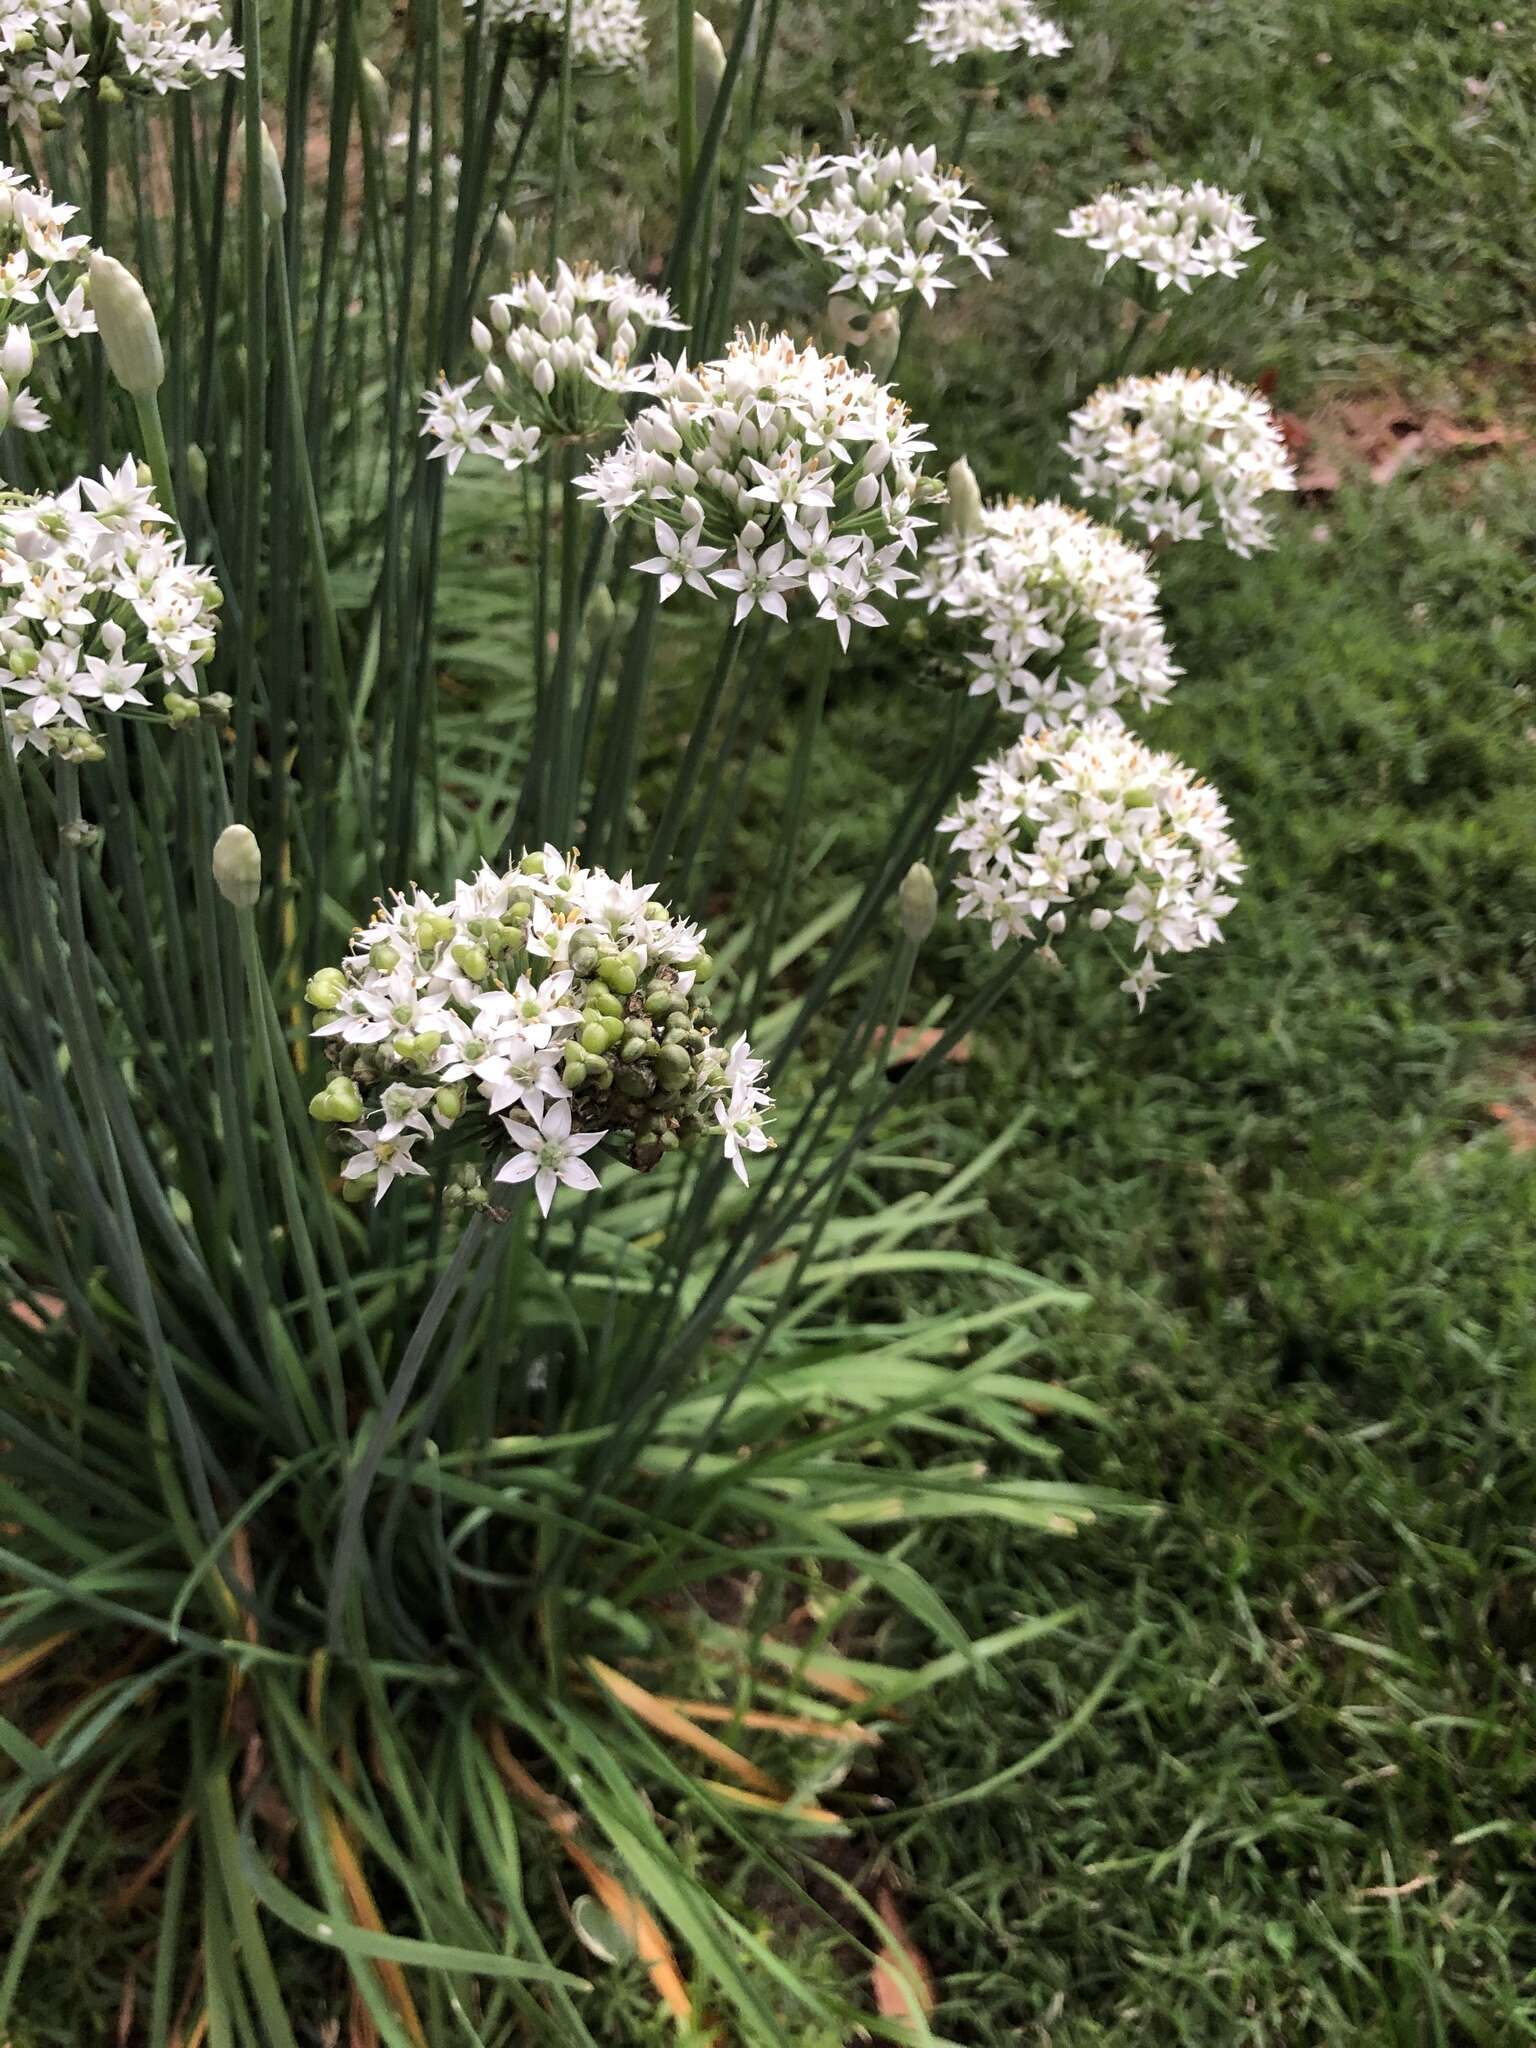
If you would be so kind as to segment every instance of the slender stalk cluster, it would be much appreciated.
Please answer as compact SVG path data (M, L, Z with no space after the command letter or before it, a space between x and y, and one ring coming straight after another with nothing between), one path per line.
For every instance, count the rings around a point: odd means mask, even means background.
M1120 986L1143 1006L1147 994L1164 976L1154 964L1160 955L1193 951L1218 941L1244 869L1219 795L1171 756L1152 751L1115 724L1100 717L1082 726L1025 737L979 770L977 790L940 824L968 863L958 886L958 915L987 918L994 948L1013 938L1040 945L1063 933L1075 908L1096 931L1120 921L1131 928L1139 959Z
M936 148L858 146L838 155L792 155L764 169L771 182L754 186L753 212L781 220L797 243L818 255L831 274L830 294L858 294L872 307L887 307L914 292L932 307L940 290L954 289L955 279L945 272L965 262L990 279L992 262L1008 253L993 232L993 224L956 170L939 165Z
M488 29L513 29L515 44L524 55L547 64L557 64L568 20L572 63L580 69L607 72L639 67L644 58L647 40L645 18L639 0L484 0L483 18ZM476 0L465 0L466 13Z
M0 321L5 333L0 346L0 426L35 433L47 428L48 419L26 386L38 349L61 337L74 337L95 331L95 317L87 302L85 264L89 251L88 237L65 233L78 208L55 202L49 190L35 187L21 171L0 163Z
M1151 276L1159 293L1173 286L1188 294L1193 282L1215 275L1236 278L1246 266L1243 258L1263 241L1256 233L1254 219L1237 197L1216 186L1197 181L1190 186L1145 184L1122 190L1110 189L1071 211L1067 225L1057 231L1062 237L1081 240L1105 256L1106 275L1123 258Z
M1268 493L1295 489L1294 472L1276 419L1264 396L1217 373L1173 371L1149 377L1132 377L1097 391L1071 416L1069 437L1062 445L1075 464L1075 483L1082 495L1107 501L1116 516L1135 520L1152 539L1195 540L1216 524L1228 548L1242 556L1273 545L1272 529L1259 501Z
M1055 58L1071 47L1070 39L1057 24L1043 16L1029 0L921 0L917 26L907 40L926 48L933 64L952 64L964 58L1007 54L1020 49L1037 58Z
M487 866L442 902L419 890L381 906L342 964L314 974L307 991L335 1066L332 1079L310 1106L316 1119L339 1125L352 1148L341 1174L352 1199L380 1198L397 1178L437 1173L450 1205L487 1206L486 1163L501 1183L531 1179L546 1214L559 1184L584 1192L598 1183L583 1155L601 1144L642 1172L707 1135L717 1139L744 1181L747 1155L769 1148L764 1067L741 1037L727 1050L715 1044L704 987L713 971L701 929L673 916L648 887L582 867L576 857L545 846L500 873ZM434 1156L431 1169L414 1155L423 1143Z
M79 0L12 0L0 17L0 104L48 125L57 125L59 106L81 91L95 91L108 100L127 94L156 97L243 72L243 56L227 28L218 0L101 0L91 6Z
M738 623L756 609L784 619L788 601L804 592L819 617L833 621L845 647L853 623L884 624L877 598L893 595L913 573L900 565L924 524L918 509L942 494L920 465L931 445L891 390L841 357L798 348L789 337L738 335L723 359L657 370L658 401L634 419L621 444L591 470L578 487L613 520L643 518L654 535L657 553L634 566L660 578L663 600L685 585L708 596L731 595Z
M652 330L682 328L665 293L642 286L630 275L560 262L552 282L530 273L489 301L486 318L471 323L471 343L483 363L478 376L456 386L443 381L425 395L423 435L435 443L430 455L445 460L451 474L466 453L491 455L510 473L535 457L544 441L577 442L608 436L623 426L625 396L654 389L657 365L633 361L642 337Z
M971 694L995 693L1003 710L1023 719L1026 734L1102 713L1116 718L1114 707L1129 699L1145 710L1165 701L1181 671L1172 661L1147 557L1113 530L1058 502L1023 503L1011 498L982 507L975 529L939 536L925 552L918 593L956 619L980 621L984 649L967 656L976 669Z
M163 716L177 726L229 709L226 697L199 697L198 670L212 656L220 592L210 571L188 564L181 536L129 459L118 472L74 480L60 494L0 500L0 696L13 753L28 748L73 759L100 759L99 714L124 712Z

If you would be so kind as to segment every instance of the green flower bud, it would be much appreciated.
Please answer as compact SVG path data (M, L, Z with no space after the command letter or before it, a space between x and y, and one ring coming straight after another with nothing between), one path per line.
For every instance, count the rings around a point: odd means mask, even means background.
M435 1112L442 1122L451 1124L462 1114L465 1101L465 1088L461 1085L447 1085L436 1089L433 1099Z
M162 705L173 729L180 729L197 722L201 714L198 700L177 691L165 691L162 696Z
M124 103L124 94L114 79L109 75L103 75L98 81L96 90L99 101L107 105L120 105Z
M306 1001L314 1008L324 1011L334 1011L339 1005L347 991L347 981L342 969L331 966L319 970L311 976L306 986Z
M89 298L96 317L100 338L114 376L132 397L147 399L153 397L165 377L165 363L153 310L138 278L122 264L100 250L92 249L88 259Z
M341 1186L342 1199L350 1206L360 1206L372 1199L377 1183L377 1174L366 1174L359 1177L342 1181Z
M339 1074L332 1077L324 1089L315 1095L309 1103L309 1115L317 1121L325 1123L348 1124L357 1122L363 1116L363 1103L361 1095L353 1081L344 1075Z
M199 443L192 442L187 445L185 458L188 481L194 494L201 498L206 496L208 480L208 467L206 457Z
M950 466L947 477L949 499L942 520L944 531L962 538L978 533L982 523L982 498L975 474L967 460L962 457Z
M243 824L231 824L221 833L213 849L212 868L216 884L226 899L239 910L254 907L260 893L262 865L260 847L253 833Z
M489 961L485 950L477 944L461 943L452 948L452 958L467 978L477 982L485 979L489 971Z
M937 890L932 872L926 864L920 861L912 863L900 886L898 901L900 922L905 938L914 946L921 945L932 931L937 915Z
M524 874L534 876L543 876L546 871L546 863L542 854L538 852L529 852L524 854L519 864L519 871Z
M718 34L711 23L699 12L693 14L693 59L696 123L701 136L707 128L726 70L726 55Z
M370 963L379 973L390 974L399 965L401 956L397 948L391 942L383 941L370 948Z

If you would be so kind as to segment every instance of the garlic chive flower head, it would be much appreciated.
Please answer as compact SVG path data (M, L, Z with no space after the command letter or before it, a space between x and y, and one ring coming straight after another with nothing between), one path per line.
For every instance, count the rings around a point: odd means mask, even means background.
M0 105L56 127L59 106L78 92L94 90L107 99L127 94L158 97L243 71L243 57L231 36L217 0L103 0L103 4L88 7L82 0L33 0L33 4L13 4L0 17Z
M376 1200L402 1175L440 1175L446 1199L462 1202L471 1183L488 1199L481 1167L502 1183L530 1182L546 1214L559 1186L588 1191L597 1180L584 1156L600 1144L641 1172L705 1138L719 1141L743 1179L746 1155L769 1147L764 1069L743 1038L726 1050L714 1041L705 986L712 972L701 929L673 916L648 887L612 877L548 845L499 872L486 865L442 902L417 889L380 908L342 963L316 972L306 992L335 1071L310 1107L317 1121L336 1125L352 1148L342 1178ZM467 1154L480 1162L467 1183L461 1170Z
M489 301L486 319L472 322L471 341L483 364L478 377L458 386L440 385L425 395L423 435L435 443L430 455L445 460L451 474L466 453L491 454L511 473L537 454L544 440L579 442L615 433L624 425L624 397L654 389L655 365L633 360L643 337L653 330L682 328L666 295L625 274L560 262L552 282L529 273Z
M705 595L732 598L738 623L756 609L782 619L801 592L820 618L833 621L845 648L853 623L884 624L879 602L912 576L899 562L926 523L918 509L941 495L941 487L920 468L931 447L896 396L868 372L779 336L738 335L723 358L699 365L657 368L657 402L638 414L621 442L577 486L614 521L632 517L654 538L656 554L634 566L660 579L663 600L685 585Z
M1071 47L1069 37L1053 22L1043 16L1029 0L922 0L916 30L907 40L927 48L932 64L950 64L967 57L1007 54L1020 49L1037 58L1055 58Z
M484 20L487 30L513 29L515 46L524 56L558 63L568 18L572 64L578 69L607 72L636 68L643 62L647 42L644 12L639 0L484 0ZM475 0L466 0L466 11L470 11Z
M0 501L0 703L13 752L29 748L79 760L99 757L102 713L163 714L177 727L227 705L227 699L199 699L198 671L213 653L219 592L210 571L187 563L181 536L129 459L116 473L104 468L98 479L78 478L57 494Z
M1058 502L1030 503L1008 500L983 506L972 530L942 534L926 550L917 594L955 619L977 622L984 649L967 654L975 669L970 694L995 692L1004 711L1022 718L1027 734L1105 713L1129 699L1145 710L1165 701L1181 671L1171 660L1148 558L1115 531Z
M1296 480L1276 418L1263 395L1215 373L1173 371L1150 377L1133 377L1095 392L1071 417L1069 439L1061 445L1075 464L1074 482L1081 495L1106 501L1116 517L1134 520L1152 539L1195 540L1217 525L1228 549L1242 556L1273 545L1272 529L1258 502L1269 492L1293 490Z
M91 252L87 237L65 232L78 209L55 202L47 188L34 188L30 180L12 167L0 163L0 425L26 432L41 432L49 423L26 384L39 351L61 337L70 338L96 331L95 316L87 302L85 266Z
M764 170L771 183L755 185L753 212L781 220L795 240L819 256L830 273L829 293L861 296L870 306L888 307L913 291L932 307L939 291L955 287L951 272L966 263L990 279L992 261L1007 254L989 219L957 171L940 165L935 147L923 149L859 145L839 155L791 155Z
M1073 210L1060 236L1080 240L1104 255L1106 275L1123 258L1151 276L1159 293L1173 286L1188 294L1193 282L1216 275L1234 279L1245 268L1244 257L1263 242L1241 199L1215 186L1198 181L1186 188L1176 185L1140 185L1123 190L1111 189Z
M1189 952L1217 942L1244 869L1219 795L1170 755L1154 752L1109 721L1099 719L1078 727L1026 737L979 770L977 791L940 824L968 865L958 884L958 915L987 918L994 948L1013 938L1046 946L1076 918L1096 930L1127 926L1139 959L1120 986L1143 1006L1148 992L1164 977L1154 963L1164 954Z

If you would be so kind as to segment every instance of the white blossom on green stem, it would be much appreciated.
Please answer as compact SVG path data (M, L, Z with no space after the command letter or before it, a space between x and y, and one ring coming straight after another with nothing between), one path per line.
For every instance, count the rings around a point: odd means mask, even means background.
M546 1214L559 1186L587 1192L598 1183L584 1156L600 1144L641 1172L704 1138L716 1138L744 1178L744 1155L767 1149L765 1069L742 1038L725 1050L714 1039L705 986L712 972L700 928L671 914L649 887L583 867L576 857L546 845L501 872L486 866L442 901L418 889L379 908L342 963L316 972L306 991L335 1071L310 1111L357 1147L342 1170L352 1198L379 1197L400 1175L436 1175L455 1206L486 1187L483 1169L504 1184L529 1180ZM430 1146L430 1166L414 1158L413 1146Z
M1108 190L1070 212L1067 225L1057 231L1062 237L1081 240L1105 257L1106 275L1123 258L1151 276L1159 293L1173 286L1188 294L1193 282L1217 275L1235 279L1245 267L1244 257L1261 244L1253 217L1237 197L1216 186L1197 181L1187 187L1167 183Z
M644 59L647 41L645 17L639 0L482 0L484 21L489 30L511 29L521 53L552 66L558 65L568 20L572 63L578 69L606 72L637 68ZM477 0L465 0L466 13Z
M731 596L738 621L755 608L780 618L802 592L819 617L833 622L845 647L853 623L884 624L882 605L913 573L901 565L927 523L919 509L942 496L942 487L921 468L931 445L895 394L868 372L782 336L738 335L723 358L697 365L657 366L655 402L636 415L619 446L593 467L577 486L615 522L629 518L641 524L657 552L634 566L660 579L663 599L682 587Z
M1030 0L922 0L916 28L907 41L926 47L933 64L952 64L963 58L1008 54L1021 49L1032 57L1055 58L1071 47L1070 39L1058 25L1041 14Z

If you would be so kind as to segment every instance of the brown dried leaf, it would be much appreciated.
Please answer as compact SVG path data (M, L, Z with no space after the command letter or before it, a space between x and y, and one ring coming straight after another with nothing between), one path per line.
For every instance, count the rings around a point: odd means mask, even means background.
M872 1970L872 1988L879 2015L911 2025L932 2015L936 2002L936 1990L931 1968L912 1942L889 1889L882 1889L877 1899L877 1910L887 1930L887 1942Z

